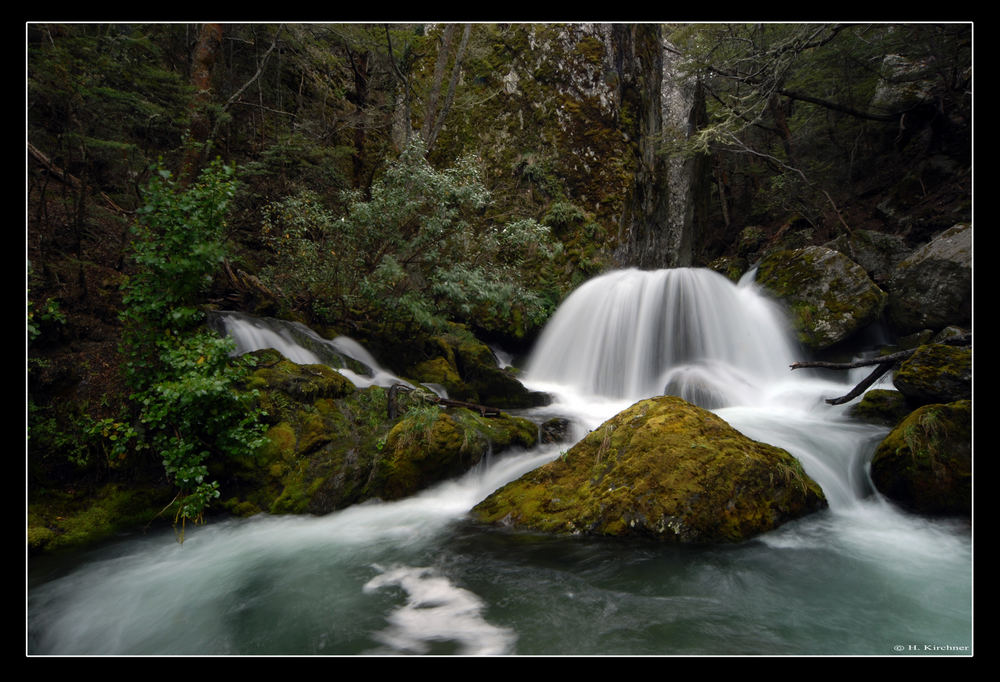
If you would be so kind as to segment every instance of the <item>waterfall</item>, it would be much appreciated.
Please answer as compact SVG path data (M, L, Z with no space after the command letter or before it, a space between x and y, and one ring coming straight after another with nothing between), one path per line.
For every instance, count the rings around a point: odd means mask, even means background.
M675 395L718 414L749 437L784 448L799 459L807 473L819 483L834 509L847 509L873 494L866 472L865 456L886 430L846 419L843 407L830 407L823 400L847 393L851 375L827 376L789 369L792 363L803 358L781 309L755 285L751 271L736 284L708 269L681 268L650 271L627 269L610 272L586 282L567 298L545 328L527 366L526 381L533 389L546 390L561 397L561 407L592 428L630 404L655 395Z
M747 403L751 392L788 377L788 366L795 360L793 346L778 307L757 292L751 281L735 286L720 274L705 269L684 268L652 271L631 269L612 272L583 284L561 306L543 331L526 371L531 382L561 384L595 396L633 400L668 393L708 408Z
M76 556L31 562L28 602L28 652L32 654L363 655L969 655L971 651L971 537L965 522L906 515L879 497L867 481L866 462L885 429L856 423L822 399L845 393L853 378L793 372L787 366L799 357L781 314L747 279L736 285L706 270L610 272L581 286L556 312L531 357L525 383L554 393L554 404L525 412L539 421L557 411L575 421L579 436L638 399L671 391L704 405L750 437L786 448L822 487L831 507L737 546L679 547L588 538L551 538L486 529L467 522L467 511L501 485L565 453L569 443L501 455L487 466L398 502L373 501L320 517L256 516L189 529L183 546L168 533L140 534ZM353 363L362 382L376 381L382 371L374 359L343 339L328 341L299 325L226 314L219 320L244 350L271 346L299 362Z

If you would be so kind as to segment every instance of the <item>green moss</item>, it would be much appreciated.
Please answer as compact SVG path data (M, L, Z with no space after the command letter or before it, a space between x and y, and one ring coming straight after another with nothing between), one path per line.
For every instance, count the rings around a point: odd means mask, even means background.
M821 489L805 475L798 461L780 449L747 439L713 414L673 397L644 400L594 430L563 456L497 491L473 510L473 515L484 522L508 524L547 532L645 536L675 542L737 541L772 528L781 522L825 505Z
M790 313L790 321L802 344L814 349L824 349L844 340L878 318L887 302L887 295L872 282L862 268L840 253L823 247L812 247L774 252L765 257L758 267L756 280L773 295L785 303Z
M915 511L933 514L971 514L971 401L963 400L947 404L926 405L917 409L896 426L877 448L872 460L871 471L872 479L879 491L900 504Z
M867 392L857 404L851 406L849 412L852 417L871 423L893 426L910 413L911 409L905 398L899 391L879 389L875 389Z
M413 493L432 483L467 471L490 452L498 452L513 447L531 448L537 440L537 427L530 421L504 414L499 417L486 418L464 408L445 411L435 405L411 410L392 429L376 462L367 493L386 499L397 499Z
M50 490L33 492L28 507L28 548L30 553L47 552L86 546L128 530L158 522L165 525L173 520L173 513L169 506L174 493L168 488L152 485L137 485L133 482L128 485L107 484L95 490Z
M900 365L893 378L894 385L912 401L916 403L942 403L971 398L972 358L971 348L950 346L945 344L926 344L919 347L916 352Z

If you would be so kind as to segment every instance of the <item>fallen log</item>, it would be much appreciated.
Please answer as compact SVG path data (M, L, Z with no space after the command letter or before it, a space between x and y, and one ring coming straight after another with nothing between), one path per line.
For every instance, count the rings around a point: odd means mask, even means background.
M838 363L822 361L803 361L790 364L791 369L812 368L819 368L843 370L875 365L876 369L867 376L848 393L837 398L825 399L826 403L833 405L843 404L860 395L886 373L892 369L899 363L913 355L920 348L918 347L882 356L845 363ZM950 337L940 342L949 345L971 345L971 333Z
M821 368L842 370L882 364L888 362L896 362L906 359L915 353L920 348L918 347L886 355L844 363L838 363L822 361L804 361L796 362L790 365L791 369L812 368ZM949 345L967 345L971 343L971 334L966 334L950 337L940 342Z
M837 405L846 403L860 395L887 372L891 370L895 365L895 360L878 365L876 369L860 382L848 393L838 398L826 399L825 402L832 405Z

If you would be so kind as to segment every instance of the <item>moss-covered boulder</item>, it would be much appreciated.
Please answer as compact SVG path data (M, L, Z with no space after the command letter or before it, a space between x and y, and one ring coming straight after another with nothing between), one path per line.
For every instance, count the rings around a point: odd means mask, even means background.
M910 413L912 407L903 394L898 391L883 389L874 389L866 392L860 401L850 407L848 411L851 417L870 423L888 426L893 426Z
M423 343L424 359L405 369L404 374L420 382L438 384L446 389L450 398L505 409L533 407L547 404L551 400L547 395L527 389L510 370L500 368L492 350L460 325L453 325L451 332L430 338Z
M132 480L127 483L108 483L96 487L78 486L33 491L27 510L27 542L29 554L81 548L151 524L168 524L172 519L171 514L160 514L170 503L176 492L161 480L144 482Z
M893 377L893 384L907 399L913 405L936 403L947 403L971 398L972 358L971 348L936 343L921 345L913 355L900 364Z
M256 368L246 383L247 389L263 389L280 392L292 398L309 401L321 398L340 398L355 391L355 385L343 375L328 366L320 364L310 365L299 365L287 359L275 349L263 349L249 354L256 359Z
M782 449L748 439L716 415L670 396L643 400L603 424L559 458L502 487L472 510L473 517L483 522L551 533L646 537L676 543L734 542L744 540L826 506L821 488L805 474L798 461Z
M531 448L537 443L538 427L526 419L503 414L498 417L486 418L464 408L445 411L439 407L432 405L427 407L410 410L390 431L380 451L365 492L368 496L386 499L397 499L410 495L431 484L463 473L477 464L488 454L501 452L512 447Z
M816 350L825 349L849 338L879 318L885 305L887 296L868 276L863 268L838 251L820 246L810 246L804 248L774 252L759 263L756 279L767 291L786 304L791 314L791 321L799 340L804 346Z
M936 515L971 515L971 487L972 465L971 440L971 401L964 400L946 404L926 405L916 410L894 428L876 449L871 465L871 479L881 493L905 508L921 513Z
M270 424L266 434L267 444L255 455L219 463L220 471L212 473L219 476L225 509L235 514L246 515L262 512L272 513L323 514L363 501L366 497L365 489L379 448L393 424L388 419L388 404L386 390L373 386L339 398L296 399L275 389L261 391L261 402L268 407Z
M972 288L971 284L972 228L970 224L960 224L952 227L916 251L897 265L887 286L888 295L887 318L902 333L915 332L926 328L939 329L948 325L967 326L971 320Z

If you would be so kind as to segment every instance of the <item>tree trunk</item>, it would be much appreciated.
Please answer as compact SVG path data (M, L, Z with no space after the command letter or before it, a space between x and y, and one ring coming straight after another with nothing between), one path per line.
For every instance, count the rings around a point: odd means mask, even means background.
M207 106L211 103L212 74L222 43L223 28L221 24L210 23L202 25L192 56L191 82L196 92L190 107L191 120L188 131L188 140L181 173L181 184L186 185L191 182L200 170L212 128Z

